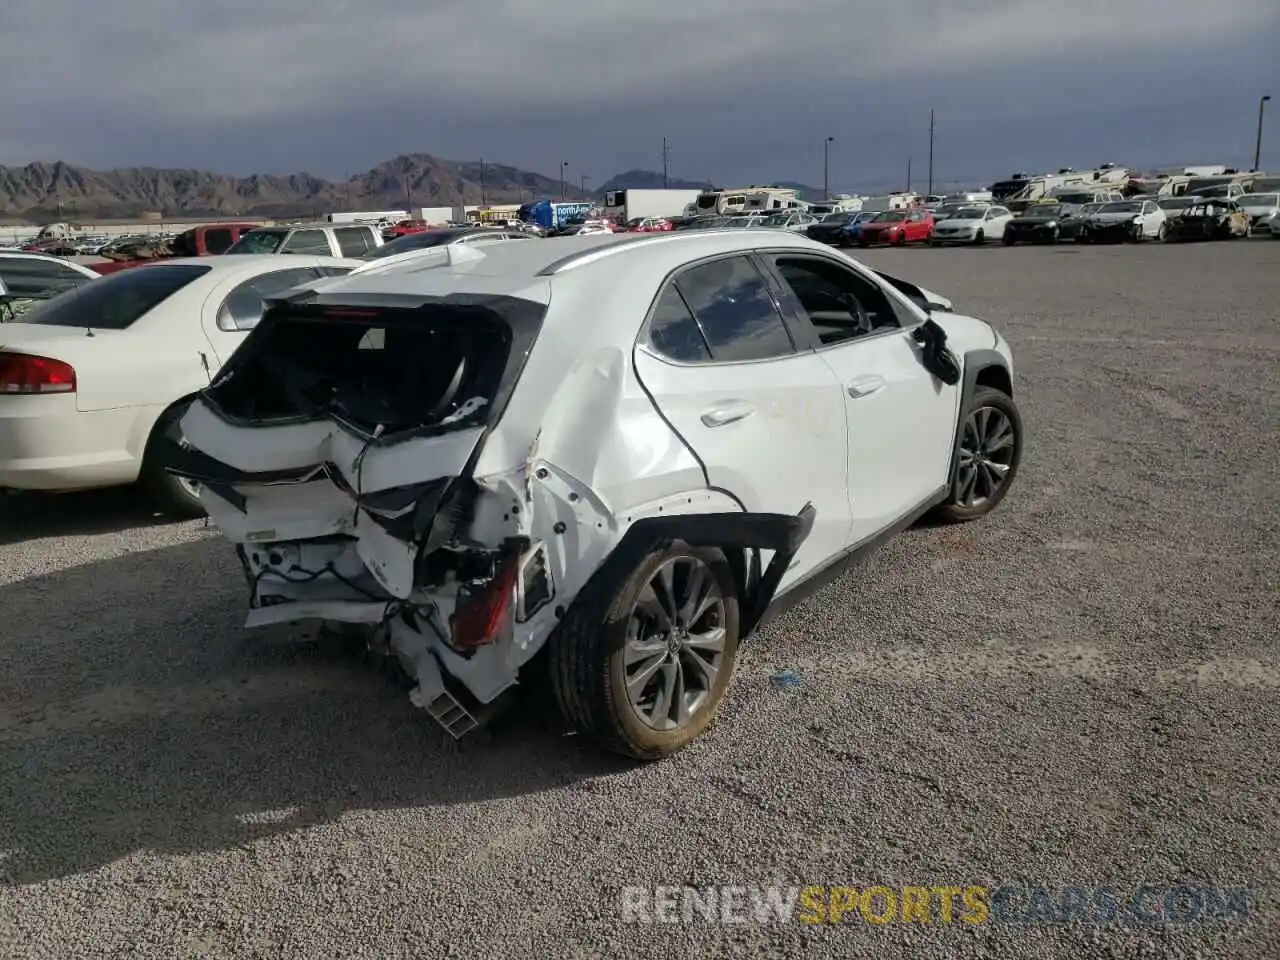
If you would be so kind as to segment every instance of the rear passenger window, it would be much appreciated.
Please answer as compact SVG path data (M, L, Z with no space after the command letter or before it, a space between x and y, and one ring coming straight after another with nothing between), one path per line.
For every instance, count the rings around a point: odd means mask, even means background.
M207 252L212 255L224 254L234 241L232 231L228 228L210 228L205 231L204 241Z
M373 245L370 233L366 228L341 228L334 231L342 257L357 258L370 250Z
M288 254L330 256L331 252L328 239L323 230L297 230L291 234L281 249L279 253Z
M706 362L712 360L712 356L698 324L674 284L668 284L663 291L654 306L650 322L649 340L656 351L673 360L684 362Z
M761 275L752 262L744 257L732 257L691 268L677 277L676 286L701 327L713 359L718 362L749 361L788 355L794 352L794 345Z

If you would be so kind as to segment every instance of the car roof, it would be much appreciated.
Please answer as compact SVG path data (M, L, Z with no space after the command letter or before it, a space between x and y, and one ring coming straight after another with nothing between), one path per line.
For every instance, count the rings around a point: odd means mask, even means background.
M208 267L207 277L222 277L239 273L249 274L269 272L270 268L288 269L293 267L342 266L353 268L365 262L360 260L327 256L267 254L237 254L179 258L166 258L106 275L110 277L122 276L140 269L164 269L175 266L196 265Z
M329 278L306 286L340 303L343 296L394 295L441 297L460 292L518 297L548 304L552 280L571 273L584 279L619 267L625 257L627 271L650 266L659 279L675 266L709 257L757 249L795 248L799 251L830 253L828 246L795 233L729 228L651 233L596 234L492 244L479 247L440 246L426 249L416 258L393 261L381 268L377 260L361 261L362 269L354 275Z
M271 231L306 229L337 228L352 227L365 227L376 229L376 224L363 222L305 221L301 222L255 227L254 230Z

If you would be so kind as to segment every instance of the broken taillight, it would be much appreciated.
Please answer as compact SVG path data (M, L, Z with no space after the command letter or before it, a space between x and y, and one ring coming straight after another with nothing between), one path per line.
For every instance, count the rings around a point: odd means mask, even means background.
M449 620L452 645L459 649L470 649L494 640L511 608L519 565L516 556L508 556L497 570L493 578L478 588L477 592L463 597Z

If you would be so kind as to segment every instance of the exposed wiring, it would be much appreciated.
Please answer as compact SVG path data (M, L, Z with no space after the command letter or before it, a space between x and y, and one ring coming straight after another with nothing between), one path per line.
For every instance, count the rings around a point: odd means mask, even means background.
M351 522L353 527L357 524L360 510L360 499L363 493L363 469L365 457L368 451L384 432L384 424L378 424L373 433L365 442L357 456L354 465L356 474L355 493L355 503Z

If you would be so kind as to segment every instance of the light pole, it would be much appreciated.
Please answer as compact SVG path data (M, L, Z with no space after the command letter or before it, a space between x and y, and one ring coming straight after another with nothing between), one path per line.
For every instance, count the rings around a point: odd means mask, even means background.
M486 189L485 166L484 158L480 158L479 164L480 174L480 204L482 208L487 206L486 201Z
M1255 151L1253 166L1253 170L1256 171L1260 169L1260 159L1264 113L1266 103L1271 99L1271 95L1265 95L1260 98Z
M934 187L934 148L935 112L932 108L930 111L929 134L928 180L927 194L926 198L933 195Z
M909 157L907 161L906 176L906 192L911 193L912 169L912 161Z
M823 181L824 201L829 199L829 150L830 144L834 142L834 137L828 135L824 140L824 174Z
M663 159L663 181L664 189L668 188L669 184L669 157L668 142L666 136L663 139L663 149L662 153Z
M587 181L591 179L590 177L584 174L580 178L580 192L585 195L587 191L586 186Z
M561 175L560 179L561 195L561 202L565 201L566 197L565 176L568 165L568 161L562 161L561 166Z

